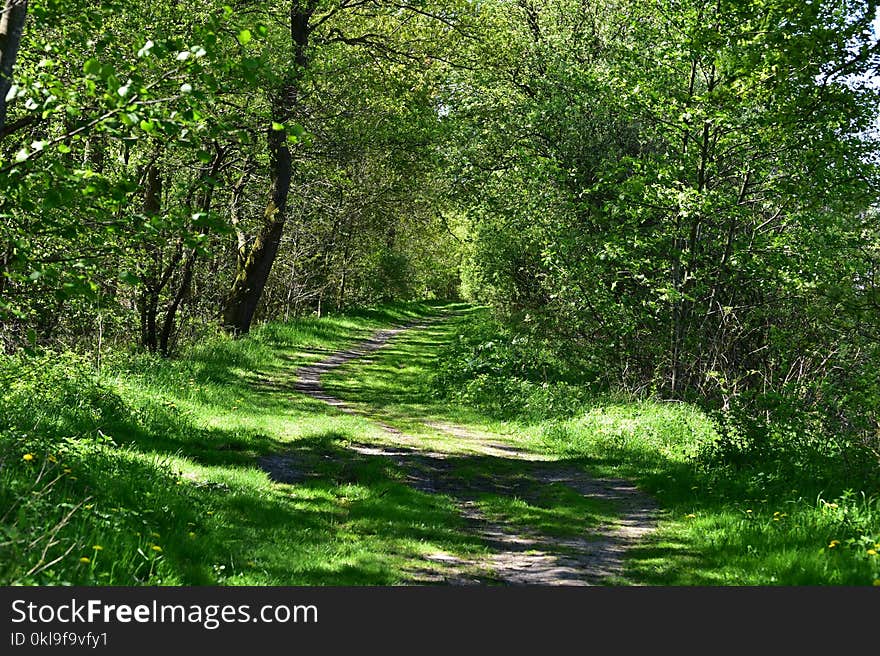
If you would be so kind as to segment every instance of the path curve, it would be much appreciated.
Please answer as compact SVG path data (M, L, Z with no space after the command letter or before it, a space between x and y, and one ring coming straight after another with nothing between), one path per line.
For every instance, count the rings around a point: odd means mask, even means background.
M428 554L427 558L434 566L411 572L413 583L437 582L453 584L600 585L609 577L622 574L624 554L655 528L658 511L656 503L630 482L619 479L595 479L578 470L559 466L554 460L484 436L452 424L424 421L425 425L458 438L482 456L521 460L531 481L542 485L564 484L585 497L610 501L615 505L620 517L618 523L592 528L587 534L573 538L553 536L487 519L477 506L477 495L482 492L506 493L489 482L476 487L455 477L447 460L452 454L424 449L417 441L369 412L356 409L326 391L320 381L323 375L344 364L372 353L406 330L427 328L433 320L378 331L368 339L349 349L339 351L317 362L300 367L295 374L294 389L347 413L366 417L379 426L387 436L387 444L353 444L349 446L361 455L389 457L406 474L409 484L420 491L445 494L453 498L470 529L488 545L491 555L484 560L467 560L445 553ZM293 463L283 454L262 459L261 464L276 480L293 483Z

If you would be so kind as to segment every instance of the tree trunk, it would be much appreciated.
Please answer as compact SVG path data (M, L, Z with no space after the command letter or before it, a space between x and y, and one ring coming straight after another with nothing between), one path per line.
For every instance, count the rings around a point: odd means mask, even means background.
M140 311L141 331L141 346L152 353L156 352L158 344L157 335L158 295L153 288L147 287L142 293L138 303Z
M265 212L263 225L245 259L239 255L238 271L223 308L222 321L225 328L236 335L246 334L250 329L253 318L278 252L285 224L288 198L292 177L292 158L285 132L269 128L267 138L270 162L271 198ZM308 65L307 51L311 29L310 22L317 3L313 1L292 0L290 5L289 20L294 68L288 74L285 81L271 96L272 122L283 124L293 116L299 99L299 86L302 75Z
M150 245L148 256L150 261L144 276L144 288L139 295L138 306L140 312L141 336L141 345L150 352L156 352L158 347L158 326L157 322L159 298L169 276L162 275L162 254L158 247ZM158 168L155 163L151 163L147 171L146 186L144 192L144 214L148 216L155 216L161 211L162 179ZM176 266L176 263L168 266Z
M176 315L183 302L189 295L194 273L194 267L198 251L194 248L190 248L185 258L178 287L172 299L167 303L163 323L159 337L159 350L163 357L168 357L170 353L174 334ZM201 181L204 186L198 207L203 214L211 211L216 180L226 153L219 146L209 169L203 172ZM187 203L188 211L192 211L191 196ZM176 267L179 261L178 257L171 266Z
M283 133L273 130L269 136L271 156L272 196L265 213L263 226L250 249L246 259L240 265L231 290L227 298L223 314L223 324L226 329L237 335L249 333L252 320L277 254L284 227L287 202L292 176L291 155Z
M5 0L2 13L0 17L0 135L5 127L7 109L5 100L13 81L13 68L17 58L27 13L28 0Z
M183 300L188 296L192 281L194 268L194 264L196 259L196 249L191 249L188 253L185 260L181 277L181 281L177 291L174 297L168 305L159 339L159 349L161 354L166 357L170 354L171 338L174 333L174 327L176 314Z

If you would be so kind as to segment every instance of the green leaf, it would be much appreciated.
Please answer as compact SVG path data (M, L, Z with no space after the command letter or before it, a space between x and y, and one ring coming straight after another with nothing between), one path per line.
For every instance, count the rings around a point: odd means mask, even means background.
M249 29L242 29L238 34L237 38L240 44L244 46L248 44L252 39L252 35Z
M119 279L122 283L134 286L140 284L140 278L136 275L130 271L124 269L119 275Z
M271 127L272 131L284 131L286 127L282 124L277 122L272 122Z
M101 72L102 67L99 61L94 58L89 58L85 63L83 67L83 72L87 75L95 76L99 76Z
M43 207L50 209L53 209L59 207L62 201L61 195L58 191L54 189L46 190L46 194L43 200Z

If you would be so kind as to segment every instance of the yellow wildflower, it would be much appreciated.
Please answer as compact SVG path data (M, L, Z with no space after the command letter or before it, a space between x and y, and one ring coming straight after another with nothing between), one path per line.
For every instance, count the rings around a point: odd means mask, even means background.
M874 549L869 549L868 551L867 549L867 554L872 556L876 556L878 552Z
M158 545L152 545L151 548L154 551L158 553L160 553L162 552L162 548Z
M688 519L692 519L696 518L696 515L694 513L691 513L684 516Z
M89 558L87 557L81 557L79 560L80 563L87 564L91 562Z
M833 549L840 545L840 541L838 540L833 540L829 543L828 547L829 549Z
M103 547L100 545L94 545L92 550L99 551L103 550Z
M25 461L29 462L34 460L35 456L30 453L28 453L23 455L22 459Z

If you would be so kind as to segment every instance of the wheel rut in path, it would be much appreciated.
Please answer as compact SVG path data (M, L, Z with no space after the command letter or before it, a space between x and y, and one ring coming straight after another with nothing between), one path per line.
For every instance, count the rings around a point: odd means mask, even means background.
M440 552L425 556L432 564L411 572L412 583L560 585L582 586L602 584L608 577L622 575L624 554L654 529L658 512L657 504L628 481L617 479L595 479L576 469L560 465L551 459L452 424L424 421L425 426L458 439L479 457L517 460L517 478L489 476L467 481L456 475L452 460L456 454L425 449L413 438L369 412L354 408L325 390L321 382L322 376L335 368L382 348L395 336L406 330L426 328L431 321L381 330L350 349L339 351L317 362L299 368L295 375L294 389L346 413L366 417L379 426L388 437L385 444L351 443L350 448L362 456L379 456L389 459L404 472L409 485L423 492L443 494L453 498L469 529L486 544L490 552L487 558L466 559ZM489 493L528 500L539 488L560 484L585 497L611 503L620 517L613 523L585 528L583 534L572 536L548 535L533 529L487 518L476 502L481 494ZM293 483L303 479L297 463L288 456L280 454L262 458L260 464L274 480Z

